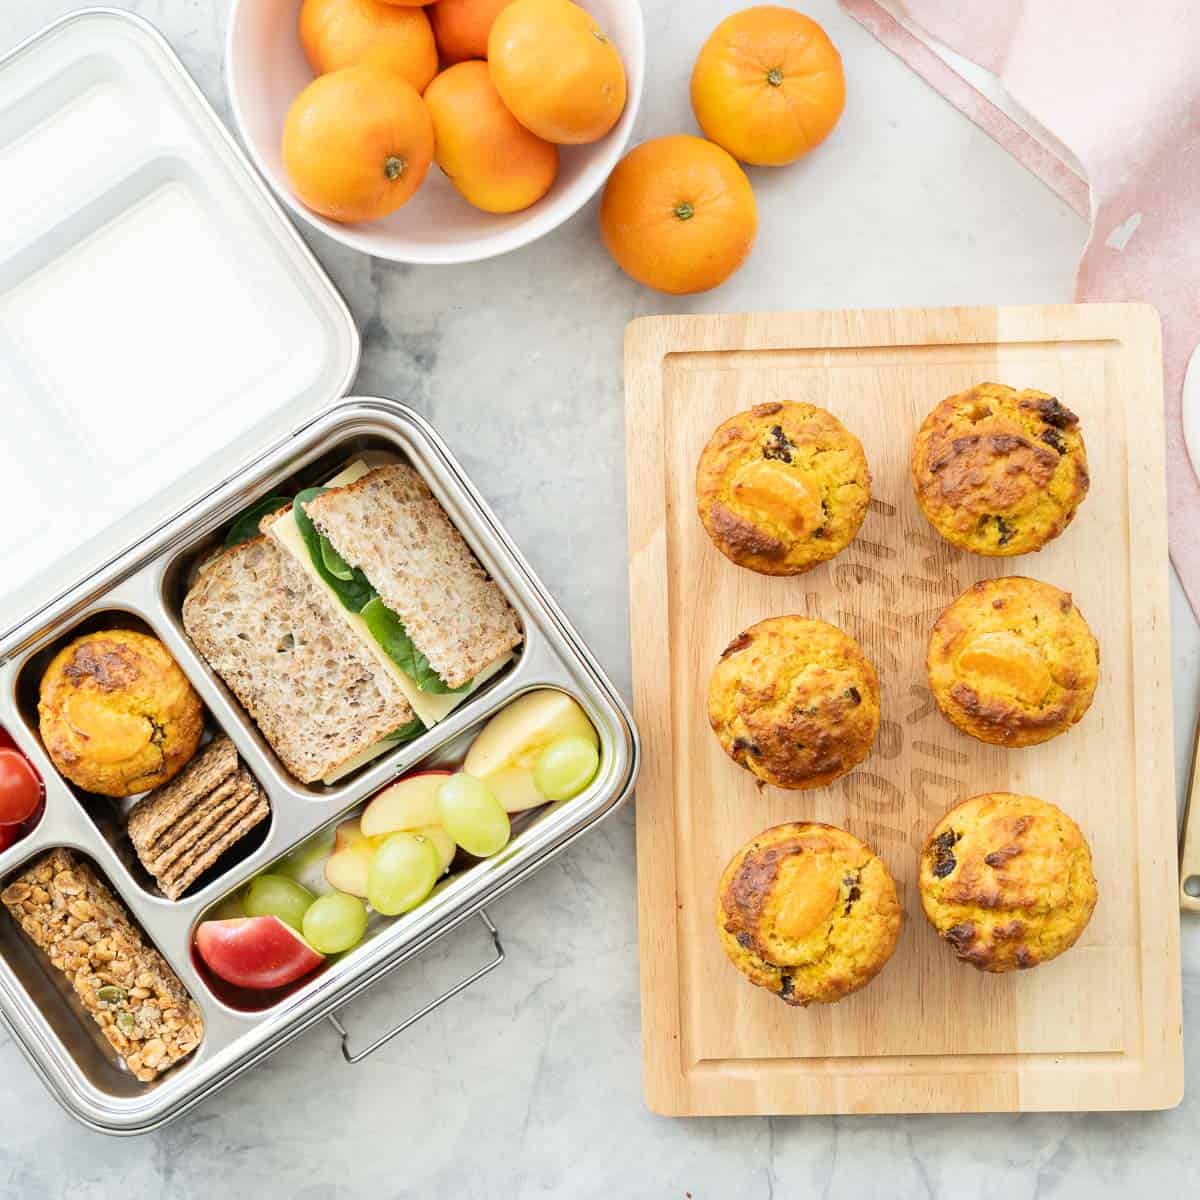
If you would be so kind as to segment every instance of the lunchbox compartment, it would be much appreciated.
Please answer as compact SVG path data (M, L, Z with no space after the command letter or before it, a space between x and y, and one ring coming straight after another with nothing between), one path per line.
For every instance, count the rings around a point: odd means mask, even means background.
M343 954L329 957L322 967L285 988L267 992L248 991L231 986L215 976L201 960L194 946L195 927L192 931L192 953L197 972L220 1003L239 1011L262 1011L275 1008L318 983L327 981L330 974L344 971L379 938L395 931L398 926L428 915L427 908L437 905L442 894L473 869L497 870L522 847L523 839L554 813L568 805L587 804L594 789L604 786L612 748L606 746L603 732L599 731L601 760L595 777L585 790L565 801L551 802L510 815L512 837L505 848L487 860L476 859L459 848L448 873L441 878L429 897L409 913L390 917L371 912L366 933L358 945ZM401 778L437 769L459 769L470 746L492 715L481 719L412 765ZM284 859L305 844L324 835L326 839L338 825L357 818L380 790L328 821L301 842L262 867L254 874L268 874ZM214 899L200 914L196 923L229 916L228 903L249 885L249 879L238 888Z
M28 1003L44 1020L60 1049L72 1058L75 1067L90 1087L114 1099L134 1099L158 1088L166 1080L188 1070L197 1057L200 1047L152 1081L142 1082L131 1073L76 994L66 975L57 969L25 933L6 906L0 905L0 964L24 992ZM7 872L0 882L1 892L54 849L46 848ZM120 901L120 896L101 867L88 854L72 847L69 853L87 863ZM124 903L125 913L152 946L155 942Z
M491 570L485 550L477 544L469 523L457 518L451 498L441 494L438 480L394 441L374 433L358 432L341 437L328 448L303 462L301 466L267 479L246 494L239 513L270 495L292 496L306 488L321 485L359 457L371 467L402 460L420 471L449 517L512 606L524 638L529 637L525 612L502 573ZM226 534L237 512L218 525L204 527L171 554L160 573L162 606L180 635L235 710L244 714L247 728L251 731L263 753L289 787L323 801L342 793L366 767L389 761L397 753L412 747L417 739L405 742L331 784L301 782L286 769L264 736L219 675L206 662L183 628L182 614L184 601L200 567L222 550ZM514 651L512 662L483 683L455 711L468 711L515 670L519 663L525 642ZM419 737L436 741L436 725L433 730Z
M38 716L38 700L41 680L53 657L68 643L78 637L101 630L130 629L153 637L157 634L144 618L126 609L107 608L92 613L29 656L16 674L15 699L18 712L33 737L41 741ZM141 863L125 829L125 818L139 797L113 798L88 791L56 772L101 835L110 845L134 882L152 896L164 900L152 876ZM185 898L198 892L255 853L268 839L274 818L273 810L271 816L251 829L189 886ZM222 731L212 713L205 707L205 742ZM180 663L181 668L187 674L187 664Z

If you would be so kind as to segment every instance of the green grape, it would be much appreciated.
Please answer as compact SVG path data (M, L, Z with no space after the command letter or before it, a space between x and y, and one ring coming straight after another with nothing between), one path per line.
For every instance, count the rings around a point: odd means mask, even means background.
M599 757L597 747L584 736L568 735L551 742L540 754L534 770L534 782L539 792L552 802L568 799L580 793L593 779L599 766Z
M244 909L248 916L274 915L298 931L302 929L305 913L315 900L310 891L292 879L282 875L272 874L262 874L253 879L247 889L244 901Z
M304 915L302 932L306 940L321 954L334 954L349 950L361 940L366 929L368 917L365 905L357 898L338 891L315 899Z
M508 815L493 793L483 782L462 772L449 777L438 789L437 805L445 830L463 850L477 857L484 858L495 854L508 843L511 833Z
M367 885L367 900L376 911L388 916L400 915L414 908L428 896L441 873L441 859L432 841L419 833L403 832L390 835L377 849L368 868Z

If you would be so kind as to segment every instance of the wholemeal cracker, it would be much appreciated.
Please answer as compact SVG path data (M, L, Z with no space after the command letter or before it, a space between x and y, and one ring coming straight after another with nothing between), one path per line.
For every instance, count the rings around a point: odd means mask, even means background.
M183 856L177 859L167 868L157 873L158 886L173 882L189 868L197 859L201 858L249 812L263 802L263 794L255 786L248 789L237 803L222 810L216 821L194 843Z
M258 790L248 773L240 771L234 777L226 781L209 797L203 798L187 816L186 825L183 821L174 836L165 835L141 856L143 863L154 876L161 877L181 857L190 851L227 814L240 806L244 801Z
M198 752L174 780L150 793L134 806L127 819L127 833L139 853L176 825L181 815L187 812L199 798L209 795L221 782L234 775L238 765L236 749L226 734L220 734Z
M241 763L231 740L221 733L195 757L178 779L145 797L129 814L127 830L140 861L169 899L177 899L221 854L270 813L269 804L256 781Z
M232 846L263 820L269 817L270 809L266 799L260 794L243 816L221 836L214 835L180 875L160 882L160 886L169 899L178 899L198 877L214 863Z

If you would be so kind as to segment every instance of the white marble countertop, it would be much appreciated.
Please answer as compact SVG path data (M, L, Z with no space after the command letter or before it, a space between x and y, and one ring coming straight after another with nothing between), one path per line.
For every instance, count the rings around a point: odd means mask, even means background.
M775 1196L981 1198L1175 1196L1200 1182L1195 1083L1179 1110L1156 1114L677 1120L654 1117L642 1102L632 809L628 809L492 908L510 953L503 968L357 1068L343 1066L332 1031L320 1026L168 1129L131 1142L85 1132L60 1111L6 1037L0 1034L0 1194L30 1200L48 1197L342 1196L760 1198ZM843 51L850 86L847 113L830 143L798 167L754 173L761 223L758 248L742 272L717 293L676 302L645 291L618 272L598 240L595 203L536 246L474 267L412 268L376 263L312 236L313 247L344 293L365 335L359 391L403 398L431 417L610 673L629 694L621 340L628 319L649 312L1068 301L1085 228L1073 212L929 89L828 0L803 0ZM703 36L735 5L728 0L647 0L648 87L636 138L694 129L686 95L689 68ZM377 1030L483 960L488 947L481 928L448 939L349 1010L356 1031ZM220 63L228 0L144 0L128 5L160 26L220 112L227 113ZM1200 697L1200 632L1173 580L1175 730L1180 796ZM29 0L0 6L0 52L76 6L72 0ZM1200 1022L1200 924L1184 920L1185 1021ZM1200 1028L1188 1029L1188 1071L1200 1071Z

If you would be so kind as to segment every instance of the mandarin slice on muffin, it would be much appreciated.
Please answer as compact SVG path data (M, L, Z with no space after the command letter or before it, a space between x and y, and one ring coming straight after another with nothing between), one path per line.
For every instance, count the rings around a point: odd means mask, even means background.
M796 615L767 618L738 635L724 650L713 671L708 692L708 720L724 751L763 782L790 789L808 789L823 786L845 774L868 756L879 729L880 696L877 672L857 641L832 624Z
M1000 792L971 797L950 810L930 833L920 854L919 887L925 916L962 961L992 974L1031 968L1052 960L1073 946L1089 922L1098 897L1090 849L1077 824L1057 806L1036 797Z
M1070 594L1048 584L1020 576L978 581L945 609L931 631L926 663L930 688L942 713L959 729L983 742L1014 747L1030 746L1050 740L1074 726L1090 708L1098 681L1099 645Z
M920 508L940 535L961 549L987 556L1012 556L1036 551L1063 532L1088 492L1089 478L1086 452L1077 416L1051 395L1034 390L1018 391L1001 384L985 383L941 401L926 417L915 438L911 460L912 479Z
M815 822L793 822L767 829L741 848L726 867L718 888L717 919L722 945L733 964L753 983L775 993L788 1004L833 1003L870 982L891 957L897 943L902 919L895 885L886 867L867 845L843 829Z
M860 441L831 413L817 406L799 402L763 403L730 418L717 428L699 457L695 489L699 517L715 546L734 563L766 575L797 575L837 555L855 538L866 514L871 492L871 476Z

